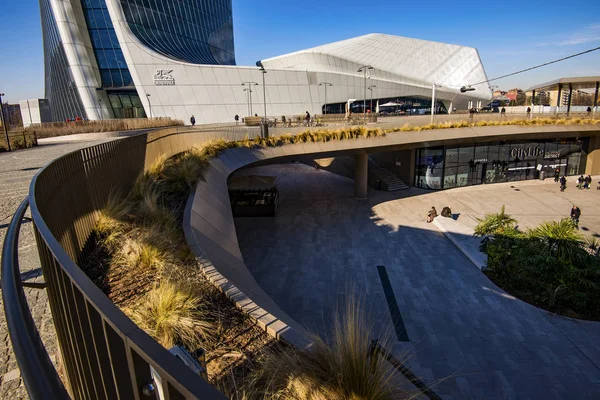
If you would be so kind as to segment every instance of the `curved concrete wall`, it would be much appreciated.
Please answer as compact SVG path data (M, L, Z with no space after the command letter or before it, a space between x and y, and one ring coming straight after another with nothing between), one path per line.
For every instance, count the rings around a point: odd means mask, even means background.
M413 132L398 132L379 138L333 141L322 143L305 143L258 149L238 148L226 150L219 157L212 160L205 174L188 201L184 218L184 229L189 246L200 262L207 277L220 288L244 311L257 321L268 333L299 347L310 346L310 341L305 330L282 310L264 291L258 284L246 266L239 246L228 194L227 179L234 170L259 162L291 159L301 156L313 156L317 158L347 154L370 152L390 151L399 148L421 147L453 143L467 143L506 140L583 136L600 137L600 126L588 125L558 126L553 125L538 127L507 126L493 127L479 127Z

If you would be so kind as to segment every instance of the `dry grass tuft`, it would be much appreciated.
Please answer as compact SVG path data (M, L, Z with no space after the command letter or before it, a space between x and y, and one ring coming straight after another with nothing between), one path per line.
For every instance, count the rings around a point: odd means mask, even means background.
M267 397L304 400L337 400L356 399L385 400L406 397L396 386L400 374L383 358L371 355L370 344L374 336L371 326L362 307L357 302L351 302L347 305L344 315L336 317L333 335L330 345L317 336L313 338L313 348L306 350L299 350L287 348L281 348L268 355L257 372L251 389L246 392L257 398ZM264 388L264 393L255 393L257 388Z
M39 124L23 129L26 133L32 135L36 133L38 138L43 138L86 133L110 132L175 126L183 126L183 121L167 118L153 118L149 119L141 118L132 118L128 119L123 119L92 121L70 122L69 123L61 122Z
M196 349L200 344L199 338L206 338L211 335L213 326L209 312L199 297L190 294L168 281L164 281L150 291L133 307L124 310L137 325L153 337L167 349L180 343L189 349Z

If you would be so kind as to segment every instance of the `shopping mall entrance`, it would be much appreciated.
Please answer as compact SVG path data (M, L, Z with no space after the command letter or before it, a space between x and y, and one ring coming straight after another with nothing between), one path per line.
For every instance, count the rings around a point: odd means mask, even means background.
M585 170L584 140L571 139L559 140L527 142L479 144L465 146L441 147L417 149L415 160L415 186L430 189L446 189L456 187L503 182L519 181L539 178L542 173L547 177L553 176L557 167L562 175L578 175Z

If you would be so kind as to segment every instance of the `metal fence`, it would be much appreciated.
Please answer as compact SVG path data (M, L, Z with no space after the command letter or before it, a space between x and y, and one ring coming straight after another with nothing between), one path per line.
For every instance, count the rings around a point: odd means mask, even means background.
M67 398L67 392L75 399L182 399L186 398L221 399L225 397L135 325L87 276L78 266L91 250L93 229L100 211L106 204L111 193L118 192L125 194L131 190L137 177L161 154L171 156L219 135L182 128L170 128L159 131L105 143L70 153L49 164L33 178L28 199L24 200L9 227L3 249L2 270L2 289L10 336L26 387L32 399L50 398L57 399ZM35 235L67 382L66 391L50 361L31 317L20 280L17 249L18 231L29 201Z

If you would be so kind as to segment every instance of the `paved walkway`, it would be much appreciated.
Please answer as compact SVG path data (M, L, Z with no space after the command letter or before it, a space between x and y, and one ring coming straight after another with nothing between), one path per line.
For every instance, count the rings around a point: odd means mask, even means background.
M46 145L35 148L0 154L0 196L3 200L0 204L0 241L4 241L6 230L13 214L29 191L29 184L32 178L39 169L52 160L62 155L77 149L106 141L106 140L84 143L66 143L58 145ZM20 375L13 352L4 315L2 300L0 297L0 306L2 310L0 314L0 399L26 399L28 396ZM36 325L53 361L56 361L57 346L54 328L45 290L37 290L25 288L26 296ZM22 227L19 244L20 269L25 280L34 281L43 281L32 227L30 222L25 222Z
M508 212L516 216L524 228L541 220L566 216L573 201L583 209L582 226L597 234L600 228L600 191L591 190L584 193L571 188L561 194L553 183L536 181L466 188L442 192L431 192L414 188L403 192L388 193L370 190L368 201L358 202L353 197L353 182L346 178L297 164L259 167L245 172L251 174L277 175L281 196L281 208L276 218L245 218L236 220L237 231L245 261L260 284L286 312L300 322L326 336L331 326L331 317L338 304L344 304L348 292L360 293L378 333L386 329L396 339L377 265L385 266L410 342L395 341L395 353L410 352L409 366L427 383L436 383L435 390L445 399L600 399L600 323L574 321L550 315L512 297L494 285L432 224L425 223L425 213L434 204L438 210L448 204L454 213L460 213L459 221L468 221L486 212L497 211L504 202Z

